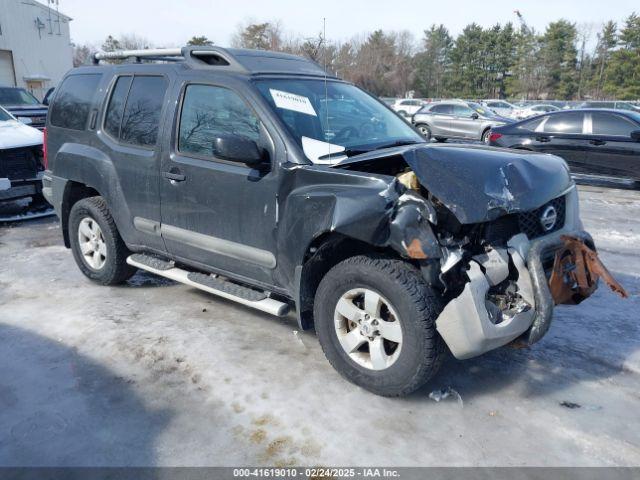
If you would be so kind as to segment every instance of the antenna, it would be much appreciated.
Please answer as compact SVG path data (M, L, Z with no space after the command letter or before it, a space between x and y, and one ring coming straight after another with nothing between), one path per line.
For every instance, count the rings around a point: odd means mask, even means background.
M329 106L328 95L327 72L327 66L326 43L326 17L323 17L323 25L322 44L324 75L325 99L326 128L326 132L329 133ZM329 161L331 164L331 146L328 147L329 153ZM326 143L330 145L330 141Z

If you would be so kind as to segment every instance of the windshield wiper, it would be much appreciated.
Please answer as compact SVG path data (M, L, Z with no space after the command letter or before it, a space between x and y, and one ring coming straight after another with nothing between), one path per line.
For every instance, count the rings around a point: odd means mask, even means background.
M413 145L417 144L426 143L426 142L411 140L400 140L396 141L385 144L380 145L373 148L367 151L378 150L388 148L403 146L409 145Z

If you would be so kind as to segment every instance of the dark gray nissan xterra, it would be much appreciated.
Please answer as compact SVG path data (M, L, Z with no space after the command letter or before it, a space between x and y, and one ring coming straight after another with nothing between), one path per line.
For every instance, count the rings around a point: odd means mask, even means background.
M133 51L96 55L95 65L70 70L55 93L47 123L47 166L43 191L60 218L64 240L84 275L104 286L124 282L140 268L280 317L294 307L300 329L314 328L328 360L347 379L379 395L405 395L422 385L434 374L447 350L464 360L516 340L528 345L540 339L549 327L554 303L576 303L592 293L601 274L591 238L581 228L576 190L564 161L554 156L461 145L432 145L383 103L353 85L328 75L315 63L287 54L208 47L188 47L181 49ZM98 65L108 59L126 63ZM595 260L575 261L591 254Z

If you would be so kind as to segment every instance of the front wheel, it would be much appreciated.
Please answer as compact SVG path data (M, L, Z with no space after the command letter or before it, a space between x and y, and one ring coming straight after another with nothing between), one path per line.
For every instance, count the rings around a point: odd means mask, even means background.
M422 124L418 124L416 127L420 133L424 136L426 140L430 140L432 136L431 130L430 129L428 125Z
M416 268L404 261L380 256L363 255L350 258L338 264L327 273L319 285L314 304L315 328L325 355L334 368L348 380L374 393L385 396L401 396L412 392L427 382L440 366L445 350L444 342L436 331L435 321L441 310L441 299L424 281Z
M84 275L93 280L104 285L113 285L128 280L137 270L126 263L126 259L131 253L127 248L118 231L112 216L103 198L98 196L83 199L74 204L69 215L69 235L71 246L75 261Z

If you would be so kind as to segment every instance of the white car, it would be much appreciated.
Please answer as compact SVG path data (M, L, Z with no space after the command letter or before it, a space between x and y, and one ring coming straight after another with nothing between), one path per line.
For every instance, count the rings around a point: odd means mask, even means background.
M425 104L425 102L421 100L417 99L397 99L391 107L392 109L401 115L406 116L411 116L418 112Z
M0 106L0 206L9 203L31 198L31 203L44 204L44 199L42 195L42 177L45 168L43 154L43 132L19 121L3 108Z
M515 118L515 113L518 109L516 106L504 100L494 99L485 100L480 103L484 106L498 115L503 117L510 118Z
M524 119L533 116L542 114L561 110L560 108L553 105L547 104L541 104L535 105L525 106L519 109L515 113L515 117L518 119Z

